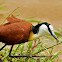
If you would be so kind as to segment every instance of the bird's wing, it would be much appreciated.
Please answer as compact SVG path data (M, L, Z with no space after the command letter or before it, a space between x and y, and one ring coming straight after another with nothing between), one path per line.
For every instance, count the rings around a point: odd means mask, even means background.
M4 25L5 24L1 25L0 26L0 42L3 42L7 44L19 44L27 41L28 39L28 37L32 27L32 24L25 22L19 22L15 23L12 23Z
M10 15L12 16L7 18L8 23L10 23L21 22L21 21L24 22L24 20L21 20L12 15Z

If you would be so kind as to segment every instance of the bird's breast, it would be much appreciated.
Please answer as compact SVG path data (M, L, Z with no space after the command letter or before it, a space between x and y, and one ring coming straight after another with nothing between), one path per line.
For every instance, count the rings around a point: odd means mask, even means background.
M31 31L29 36L28 41L31 41L39 38L38 34L35 34Z
M28 41L30 41L34 40L33 35L34 37L34 33L32 32L31 31L28 39Z

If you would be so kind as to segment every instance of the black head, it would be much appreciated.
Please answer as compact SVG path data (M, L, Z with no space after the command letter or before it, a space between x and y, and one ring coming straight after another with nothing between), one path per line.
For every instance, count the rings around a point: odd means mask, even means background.
M39 27L44 24L47 26L49 31L50 31L49 25L51 25L46 22L43 23L41 23L35 26L34 25L32 29L34 34L37 34L39 31Z

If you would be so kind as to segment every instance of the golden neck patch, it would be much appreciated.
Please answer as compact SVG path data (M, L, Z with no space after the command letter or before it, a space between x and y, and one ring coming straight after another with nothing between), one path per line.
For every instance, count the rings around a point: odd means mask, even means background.
M29 41L35 40L33 38L34 34L31 30L28 40Z

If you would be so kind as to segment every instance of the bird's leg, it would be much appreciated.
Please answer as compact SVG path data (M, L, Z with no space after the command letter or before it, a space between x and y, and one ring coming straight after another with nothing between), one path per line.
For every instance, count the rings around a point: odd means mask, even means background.
M35 39L34 45L31 51L33 51L36 45L36 41ZM31 59L27 57L27 58L26 62L28 59Z
M36 45L36 39L33 47L31 51L33 51ZM31 59L27 57L27 58L26 62L28 59Z
M27 62L28 59L31 58L37 62L41 62L35 59L31 56L29 57L27 57L25 61L26 62Z
M34 47L33 45L32 51L33 51L36 45L36 39L34 42Z
M9 53L9 57L13 57L11 58L17 57L15 58L20 57L27 57L27 60L25 62L30 58L34 59L35 60L37 61L35 62L39 62L30 55L24 55L16 56L12 56L11 53L13 46L12 44L12 46Z
M0 50L1 51L6 45L6 43Z
M12 44L12 46L9 53L9 57L15 58L14 57L18 58L16 57L30 57L30 55L25 55L13 56L15 55L12 56L11 53L13 46Z

